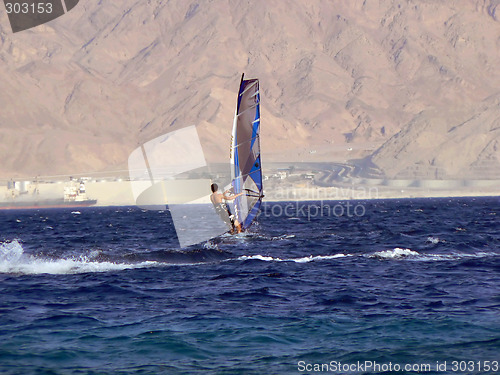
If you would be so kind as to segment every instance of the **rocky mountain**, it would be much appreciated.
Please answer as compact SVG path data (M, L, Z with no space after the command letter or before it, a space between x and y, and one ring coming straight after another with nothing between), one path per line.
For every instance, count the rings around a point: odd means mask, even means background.
M419 0L341 1L238 1L124 0L118 2L90 0L80 3L70 12L44 25L13 34L3 8L0 14L0 155L0 178L46 176L104 171L125 171L128 154L142 143L164 133L193 124L197 125L208 161L222 161L226 159L240 73L261 78L262 116L262 147L265 161L328 161L367 157L387 176L457 176L489 178L498 153L498 130L500 79L500 0L461 0L441 2Z
M500 95L494 95L475 105L452 109L433 109L425 110L418 114L395 135L385 143L372 155L368 159L380 168L388 178L406 179L500 179Z

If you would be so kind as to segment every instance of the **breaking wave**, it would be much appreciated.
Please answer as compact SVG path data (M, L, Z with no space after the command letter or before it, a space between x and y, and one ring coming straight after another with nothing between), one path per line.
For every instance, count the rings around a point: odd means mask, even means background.
M419 255L419 253L406 248L407 249L399 248L395 248L391 250L389 250L379 251L374 253L369 256L375 258L390 259L399 259L408 257L417 256Z
M367 258L383 260L397 260L420 261L450 261L466 259L473 259L489 257L500 257L500 254L493 252L481 252L470 254L457 252L448 254L422 254L416 251L406 248L396 248L392 249L379 251L369 254L342 254L309 256L296 258L282 258L259 254L255 255L244 255L235 259L241 261L256 260L270 262L286 262L305 263L335 259L346 258Z
M365 258L383 260L434 261L453 261L458 260L491 257L499 257L500 253L490 252L479 252L470 254L455 252L444 254L421 253L407 248L396 248L383 250L368 254L352 254L312 255L301 257L278 257L259 254L238 256L218 250L217 244L205 244L202 249L183 251L161 250L142 253L130 253L116 258L106 257L99 251L93 251L86 255L72 256L55 259L25 253L22 244L18 239L6 242L0 243L0 273L15 274L73 274L118 271L132 269L179 265L198 265L204 263L231 261L250 261L307 263L325 261L337 259L346 259Z
M0 273L28 274L71 274L95 272L100 272L117 271L129 269L149 267L158 265L158 262L152 261L146 261L133 264L96 261L91 259L91 256L81 256L72 258L54 259L42 259L32 255L25 254L21 244L17 239L10 242L5 242L0 244Z
M316 261L334 259L338 258L342 258L353 255L349 254L336 254L334 255L314 256L310 256L298 258L286 258L284 259L276 257L266 256L261 255L243 256L238 257L237 260L257 260L266 261L287 262L306 263Z
M500 253L490 252L465 253L455 252L447 254L434 254L428 253L422 254L413 250L405 248L393 248L395 249L379 251L368 255L369 258L386 259L403 259L417 261L445 261L467 259L473 259L489 257L496 257L500 256Z

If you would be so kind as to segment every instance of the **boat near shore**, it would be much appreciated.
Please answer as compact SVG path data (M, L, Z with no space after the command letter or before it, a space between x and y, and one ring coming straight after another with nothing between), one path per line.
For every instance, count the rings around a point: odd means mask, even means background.
M40 194L36 181L32 188L28 182L17 182L11 181L8 185L7 193L4 200L0 201L0 210L31 209L58 208L69 208L88 207L96 204L98 200L88 198L84 181L71 181L68 185L64 187L64 193L62 197L45 197Z

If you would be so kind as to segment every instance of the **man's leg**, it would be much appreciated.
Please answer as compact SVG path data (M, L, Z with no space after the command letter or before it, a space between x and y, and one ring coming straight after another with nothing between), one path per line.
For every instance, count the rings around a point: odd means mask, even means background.
M238 220L234 220L234 228L236 229L237 233L241 233L243 230L241 224Z

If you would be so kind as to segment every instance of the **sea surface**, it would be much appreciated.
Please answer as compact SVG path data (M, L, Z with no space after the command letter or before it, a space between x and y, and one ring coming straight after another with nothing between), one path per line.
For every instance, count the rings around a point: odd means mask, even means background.
M236 236L227 235L183 250L177 248L176 235L168 211L148 211L133 207L0 211L0 374L420 374L500 374L500 198L478 198L266 203L257 223L249 233Z

